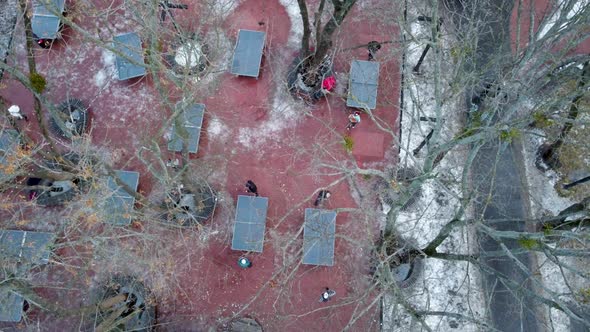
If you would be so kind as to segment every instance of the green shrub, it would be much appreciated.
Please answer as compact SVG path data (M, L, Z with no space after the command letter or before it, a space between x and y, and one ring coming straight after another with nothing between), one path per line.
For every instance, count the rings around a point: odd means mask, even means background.
M351 136L344 136L343 141L343 145L346 151L350 153L352 152L354 144L354 142Z
M524 248L530 250L538 247L539 246L539 242L535 239L528 238L524 237L522 237L518 239L518 241L519 245Z
M547 236L551 235L553 228L554 227L550 224L546 223L544 224L543 225L543 232L545 236Z
M30 83L32 88L36 93L41 94L45 90L47 82L46 81L44 77L40 74L36 72L34 72L30 74Z
M520 137L520 132L518 129L514 128L507 130L502 130L500 133L500 140L508 142L510 142L513 140L512 139Z
M534 112L532 115L534 121L533 123L534 127L539 128L545 128L551 126L553 123L553 121L547 117L544 113L540 112Z

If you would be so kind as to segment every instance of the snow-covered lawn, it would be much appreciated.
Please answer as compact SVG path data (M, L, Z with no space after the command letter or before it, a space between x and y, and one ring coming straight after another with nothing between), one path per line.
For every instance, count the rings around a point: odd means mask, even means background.
M400 161L399 167L422 169L425 155L429 147L452 139L461 130L461 110L465 108L460 95L450 95L448 77L452 73L444 69L444 63L451 61L448 49L452 43L442 27L442 68L439 81L443 103L437 107L435 100L434 75L434 62L436 56L431 48L420 68L421 75L414 75L412 71L426 45L431 30L428 22L418 22L416 16L423 14L410 7L407 12L411 36L407 36L405 76ZM422 275L416 283L398 294L417 311L445 312L484 320L485 306L479 271L469 263L426 258ZM419 200L397 215L396 230L403 238L409 239L419 247L423 247L433 240L444 225L451 221L460 206L461 186L467 150L452 149L434 170L436 177L423 183ZM410 315L393 295L387 295L384 301L384 331L409 331L420 328L420 323ZM476 250L475 234L463 226L453 232L437 250L461 255ZM444 331L454 329L461 331L479 331L481 326L459 318L434 315L424 316L425 323L433 330ZM440 134L434 136L430 143L414 156L413 152L436 125L440 125ZM420 117L427 118L436 118L436 121L420 121Z

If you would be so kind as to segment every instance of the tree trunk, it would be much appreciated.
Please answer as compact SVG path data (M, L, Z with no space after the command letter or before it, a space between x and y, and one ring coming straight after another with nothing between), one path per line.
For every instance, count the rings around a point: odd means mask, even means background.
M303 33L301 47L301 58L305 61L302 67L312 70L320 64L332 46L332 35L341 24L357 0L332 0L334 10L330 19L322 29L321 26L321 20L326 0L321 0L317 11L314 16L314 24L316 31L315 51L312 53L310 47L311 30L309 18L309 14L305 0L297 0L299 6L303 24ZM309 57L310 53L313 56Z
M332 35L341 24L353 6L356 2L356 0L332 0L334 11L330 19L319 35L320 39L316 41L317 47L313 56L312 67L319 65L332 46Z
M309 17L305 0L298 0L298 3L303 23L303 32L301 48L300 54L302 59L304 59L308 57L310 53L309 42L311 32L309 20Z
M29 71L29 80L35 74L37 74L34 50L34 45L35 43L32 31L32 25L30 17L27 14L27 2L24 0L19 0L19 4L23 17L25 29L26 43L27 56ZM38 97L34 93L34 110L37 121L42 134L49 144L50 149L55 155L59 155L58 151L52 138L51 138L43 120L41 109L41 102ZM40 90L39 94L42 94Z

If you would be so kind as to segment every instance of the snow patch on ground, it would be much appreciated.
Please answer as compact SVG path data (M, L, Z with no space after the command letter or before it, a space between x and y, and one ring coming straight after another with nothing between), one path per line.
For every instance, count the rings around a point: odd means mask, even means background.
M479 284L479 274L476 268L464 262L452 262L435 259L426 259L424 265L423 276L412 289L405 290L397 294L387 294L385 298L384 315L390 318L384 321L383 331L399 332L414 331L422 331L420 323L407 314L402 305L398 303L397 296L402 297L404 301L408 301L418 311L424 310L453 312L468 317L485 317L485 308L482 304L483 296ZM434 331L482 331L482 328L463 320L457 318L431 315L424 317L425 323ZM418 306L415 305L424 299L423 303Z
M230 132L230 128L222 122L219 118L215 117L213 117L209 122L208 126L207 127L207 131L208 135L212 138L216 138L216 140L224 140L228 137Z
M529 193L530 211L533 218L540 218L547 215L555 215L575 202L567 198L559 196L554 187L559 178L558 174L550 169L543 174L535 165L536 155L538 147L543 143L544 139L542 131L539 130L528 133L523 139L523 143L524 149L523 153L526 176L529 187ZM536 253L537 260L542 281L544 286L559 294L569 293L568 284L572 285L573 281L570 277L576 278L571 273L565 281L559 266L549 260L545 254L541 253ZM568 331L570 323L569 317L561 311L551 309L549 312L551 322L555 331ZM564 263L571 264L566 256L559 259ZM564 297L559 297L563 299L568 297Z
M288 45L291 47L296 47L300 42L303 35L303 23L301 17L299 6L296 0L278 0L285 8L290 19L291 23L291 28L288 41Z
M274 97L272 107L269 114L268 120L261 123L256 128L240 128L238 135L238 140L240 144L249 149L255 149L270 140L278 142L282 131L296 125L297 119L302 115L296 108L297 104L293 102L291 98L286 91L279 89Z
M530 188L529 193L530 197L531 211L534 217L542 217L544 212L550 212L553 216L574 203L569 198L559 196L554 187L560 176L556 172L549 170L544 173L537 169L535 165L536 156L538 147L541 146L544 140L542 131L534 131L524 137L523 141L524 149L524 158L528 184Z
M103 49L102 51L101 58L104 68L100 71L104 71L104 75L112 79L117 79L117 71L115 65L115 54L107 49Z
M106 75L105 70L101 70L97 72L94 77L94 82L96 86L96 87L101 88L105 85L106 81Z

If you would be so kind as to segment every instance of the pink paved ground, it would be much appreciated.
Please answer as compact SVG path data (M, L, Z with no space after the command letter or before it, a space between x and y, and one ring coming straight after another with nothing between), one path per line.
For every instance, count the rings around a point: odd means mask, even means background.
M301 255L303 214L306 207L311 207L315 190L336 182L330 189L333 194L326 208L346 208L375 209L375 206L358 206L342 173L318 167L319 163L368 165L381 168L395 161L392 136L382 131L363 113L361 123L350 132L355 144L351 156L343 150L342 137L347 122L345 100L334 95L314 106L313 116L304 116L307 106L297 103L294 109L302 114L288 119L278 131L269 130L274 116L271 109L284 79L284 71L298 51L287 46L290 24L287 13L277 0L246 0L222 23L233 44L238 27L267 31L267 49L259 80L223 74L215 90L207 93L198 91L207 107L199 153L191 158L199 172L206 168L208 180L220 193L223 198L209 227L220 231L202 244L199 232L165 230L144 220L143 232L160 235L165 240L153 247L166 249L165 264L159 261L155 269L164 270L166 287L153 273L143 272L141 276L157 295L159 329L173 331L200 331L230 317L260 291L259 297L239 315L257 317L266 331L339 331L348 325L353 331L374 331L379 329L379 305L373 305L366 313L362 312L375 300L373 292L367 292L370 282L368 271L369 250L379 231L376 220L367 220L355 212L338 213L335 263L333 267L319 267L299 265ZM77 32L68 29L65 41L50 51L37 50L39 71L47 77L49 85L45 96L56 103L68 96L90 101L92 116L92 141L109 155L115 168L141 172L139 190L149 197L156 182L137 158L137 151L155 138L165 152L165 141L154 134L170 113L161 103L150 77L122 82L114 80L107 64L109 56L95 46L83 44ZM230 249L234 202L246 179L252 179L258 186L261 195L270 198L264 253L250 255L255 267L245 270L238 268L236 262L241 253ZM401 57L391 44L386 44L377 56L381 66L376 114L394 134L398 131L398 107ZM337 37L341 50L371 41L396 39L398 30L391 20L377 19L367 20L367 6L378 8L389 2L373 1L352 10ZM19 84L9 79L0 93L8 102L20 105L31 117L32 99ZM347 73L351 59L366 59L366 48L338 52L335 61L335 72ZM110 25L118 32L128 32L135 25L120 15ZM327 305L317 301L326 285L336 290L338 295ZM180 24L195 25L194 13L182 12L176 15ZM105 23L79 19L78 23L91 30ZM172 89L168 97L174 102L178 100L180 93ZM221 131L209 127L214 120L224 124ZM67 272L55 267L57 276L67 277ZM108 75L102 85L98 72ZM200 5L188 1L190 8L200 9ZM147 248L144 256L158 256ZM288 265L283 273L277 273L284 263ZM290 105L290 96L279 98ZM31 121L27 130L38 130ZM70 253L64 249L58 253L67 257ZM126 267L119 267L112 272L124 272ZM96 1L99 8L108 5ZM94 278L94 271L87 278Z

